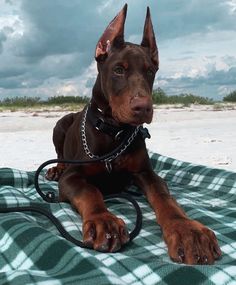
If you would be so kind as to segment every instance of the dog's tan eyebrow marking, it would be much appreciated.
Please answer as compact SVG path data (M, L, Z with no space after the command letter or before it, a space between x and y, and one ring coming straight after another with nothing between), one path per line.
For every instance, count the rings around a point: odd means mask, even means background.
M128 61L127 63L126 61L122 63L123 67L126 69L128 69L129 63L128 65Z
M127 61L119 61L115 62L115 65L113 66L121 66L125 68L126 69L128 69L129 65Z

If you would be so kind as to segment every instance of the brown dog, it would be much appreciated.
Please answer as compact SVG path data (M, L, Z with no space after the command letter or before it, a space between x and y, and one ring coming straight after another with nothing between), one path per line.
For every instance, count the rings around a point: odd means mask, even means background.
M130 239L124 222L107 210L103 200L103 194L112 193L123 190L125 186L132 182L142 189L155 212L157 221L162 228L164 239L167 244L169 254L172 260L188 264L213 264L215 260L222 255L214 233L199 222L189 219L177 203L170 195L166 183L152 171L144 140L139 129L140 125L151 122L153 113L152 102L152 87L159 63L156 42L148 7L141 45L124 42L124 25L126 16L127 4L124 7L108 26L98 42L95 55L97 61L98 73L90 104L84 108L83 112L69 114L58 121L54 129L53 140L59 158L70 159L89 159L107 154L119 145L127 137L122 150L106 161L77 166L60 164L56 167L49 169L47 175L49 179L59 179L59 185L60 201L70 202L80 214L83 220L83 239L85 243L95 250L107 252L115 252Z

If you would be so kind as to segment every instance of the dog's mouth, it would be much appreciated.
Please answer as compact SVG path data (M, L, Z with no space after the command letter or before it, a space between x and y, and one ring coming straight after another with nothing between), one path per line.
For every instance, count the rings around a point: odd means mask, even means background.
M153 108L149 108L151 109L147 111L142 111L138 110L135 111L131 110L124 112L113 112L113 117L118 123L127 124L134 126L138 126L144 124L144 123L149 124L151 123L153 115Z

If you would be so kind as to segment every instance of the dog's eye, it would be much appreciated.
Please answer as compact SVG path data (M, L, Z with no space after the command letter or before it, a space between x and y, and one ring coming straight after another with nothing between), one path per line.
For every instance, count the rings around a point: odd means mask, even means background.
M118 75L123 75L125 72L125 68L122 66L117 66L114 68L114 72Z
M150 69L147 70L147 75L150 77L154 77L154 72Z

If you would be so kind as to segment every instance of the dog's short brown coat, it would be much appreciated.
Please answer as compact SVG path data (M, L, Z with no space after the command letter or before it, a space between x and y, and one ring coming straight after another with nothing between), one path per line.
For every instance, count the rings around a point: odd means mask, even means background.
M110 174L104 162L100 162L84 166L76 166L60 164L56 167L49 169L47 175L48 179L59 179L60 200L70 202L80 214L83 220L83 239L85 243L95 250L113 252L119 250L122 245L128 242L129 236L124 222L108 211L103 200L103 193L110 193L121 191L130 181L138 186L146 196L156 215L157 222L161 226L164 239L168 247L168 252L172 260L183 263L192 264L213 264L216 259L220 257L221 253L214 233L199 222L189 219L177 203L170 195L166 183L157 175L153 172L142 135L138 135L125 152L111 162L112 170ZM98 68L98 75L93 90L91 102L82 112L69 114L61 119L54 128L53 140L59 158L70 159L88 159L81 137L81 125L87 109L95 117L100 117L115 128L119 127L136 126L151 122L153 113L152 102L152 90L155 74L158 69L158 52L149 10L148 7L141 46L124 41L124 25L126 16L127 4L124 7L108 26L98 42L95 55ZM91 153L101 156L109 152L120 144L120 140L96 129L89 119L86 119L86 139Z

